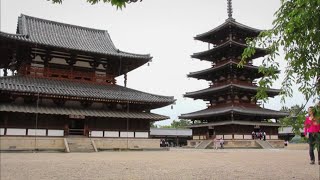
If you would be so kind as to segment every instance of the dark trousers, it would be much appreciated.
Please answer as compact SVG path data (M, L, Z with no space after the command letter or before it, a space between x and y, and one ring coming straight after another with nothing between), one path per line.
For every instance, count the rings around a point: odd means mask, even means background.
M320 138L319 140L320 136L320 133L310 133L309 136L309 151L310 159L311 161L315 161L314 149L317 149L318 155L318 162L320 162Z

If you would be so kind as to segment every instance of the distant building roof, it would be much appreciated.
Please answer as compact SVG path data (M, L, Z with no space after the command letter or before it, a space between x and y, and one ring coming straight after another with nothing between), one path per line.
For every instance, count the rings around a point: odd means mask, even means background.
M190 129L178 129L162 128L150 128L150 135L153 136L181 136L179 137L184 136L192 136L192 130Z
M251 125L268 126L278 126L276 127L282 126L279 123L265 122L246 121L235 120L233 121L230 120L228 121L214 122L210 123L206 123L196 124L188 126L189 127L200 127L217 126L230 125L234 124L239 125Z
M278 133L281 134L294 134L293 129L292 127L280 127ZM305 131L302 129L300 129L300 132L302 133Z

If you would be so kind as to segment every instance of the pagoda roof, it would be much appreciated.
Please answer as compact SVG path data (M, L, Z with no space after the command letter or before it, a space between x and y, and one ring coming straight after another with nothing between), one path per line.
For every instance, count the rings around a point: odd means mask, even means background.
M247 48L247 45L231 40L229 40L209 50L201 52L195 53L192 55L190 56L193 58L197 58L201 60L214 61L219 60L224 57L233 56L237 57L240 56L240 58L245 48ZM255 59L256 58L261 57L267 54L267 50L265 49L259 48L255 48L255 53L251 58L251 59Z
M85 109L73 108L57 107L53 107L39 106L39 107L27 105L4 104L0 104L0 112L10 112L31 113L47 114L56 115L75 115L79 116L100 117L114 118L129 119L146 119L155 121L169 119L169 117L152 113L142 112L132 112L114 111L98 109Z
M8 39L20 41L55 48L60 48L90 53L95 53L101 55L106 55L138 59L143 59L147 61L146 62L153 58L149 54L143 55L130 53L122 51L116 48L111 39L109 33L105 30L101 30L84 27L63 23L42 19L21 14L21 15L18 19L18 23L17 30L16 34L11 34L3 32L0 32L0 37L8 38Z
M95 101L102 101L131 102L144 104L148 104L152 105L156 107L162 107L171 104L175 101L174 97L170 96L163 96L151 94L120 86L112 84L99 84L87 82L79 82L66 79L67 80L60 80L53 79L32 77L22 76L8 76L6 77L0 77L0 91L14 92L22 94L36 94L40 93L41 96L51 97L53 96L61 98L81 99L85 100L87 99Z
M187 76L190 77L202 79L204 79L208 80L209 78L208 76L213 73L226 68L229 68L230 65L235 66L239 65L238 64L237 62L232 61L228 61L228 62L203 70L189 73ZM239 68L237 67L240 70L250 71L250 73L254 73L257 78L261 77L264 75L261 73L259 73L259 67L251 65L244 65L244 66Z
M230 125L234 124L235 125L251 125L268 126L274 126L279 127L282 126L278 123L266 122L247 121L235 120L226 120L228 121L213 122L190 125L188 127L192 128L199 127L217 126Z
M281 118L289 115L288 114L288 113L263 108L256 106L249 107L241 105L227 105L229 106L221 107L209 108L202 110L186 114L182 114L179 118L184 119L205 119L207 118L219 116L233 113L234 114L246 115L251 116L260 116L266 118Z
M238 89L242 90L246 92L257 92L258 90L258 86L245 85L241 84L231 83L230 84L220 85L222 86L211 87L201 90L192 92L188 92L183 96L186 97L195 98L197 99L206 96L210 95L208 96L212 97L212 94L217 93L222 91L225 92L230 89ZM267 89L266 92L268 95L269 96L275 96L279 94L280 92L280 90L276 89Z
M224 23L209 31L195 36L194 39L202 41L211 43L213 41L225 36L228 36L230 32L230 28L231 29L235 31L239 31L246 32L246 37L244 38L251 37L257 37L263 30L258 29L250 27L246 25L240 23L236 21L232 18L228 18Z

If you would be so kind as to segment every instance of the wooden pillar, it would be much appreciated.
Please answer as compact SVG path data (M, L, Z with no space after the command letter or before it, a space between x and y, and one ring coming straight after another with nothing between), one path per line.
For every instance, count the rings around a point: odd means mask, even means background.
M64 135L67 136L69 135L69 120L67 116L62 116L62 118L65 117L64 120Z
M3 70L5 78L6 77L8 73L7 72L7 68L4 68Z
M8 125L7 127L8 119L8 113L4 113L4 135L8 134L7 133L7 129Z
M89 121L86 117L84 120L84 135L88 137L89 137L89 130L88 121Z

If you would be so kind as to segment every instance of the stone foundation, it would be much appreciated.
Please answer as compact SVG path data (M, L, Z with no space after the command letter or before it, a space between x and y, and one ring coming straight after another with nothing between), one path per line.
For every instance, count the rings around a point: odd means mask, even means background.
M0 150L3 151L11 151L9 150L16 151L25 151L38 149L39 150L52 150L63 151L65 150L64 139L64 138L44 137L36 137L38 138L32 137L0 137Z
M224 140L224 147L227 148L261 148L261 146L253 140ZM268 140L269 143L275 148L284 148L284 141L282 140ZM201 140L188 140L188 147L195 147L203 141ZM211 147L212 149L212 146Z
M284 148L284 140L268 140L269 143L275 148Z
M133 149L155 149L160 148L160 139L135 139L131 138L127 140L126 138L121 139L117 138L92 138L94 141L98 150L119 149L128 149L126 148Z
M37 137L35 140L35 137L14 137L0 136L0 151L29 151L37 149L37 150L60 151L65 151L66 148L64 142L64 138L56 137ZM160 139L145 139L141 138L139 139L135 138L131 138L127 140L126 138L90 138L95 142L96 148L102 150L125 149L129 148L130 149L160 149Z

